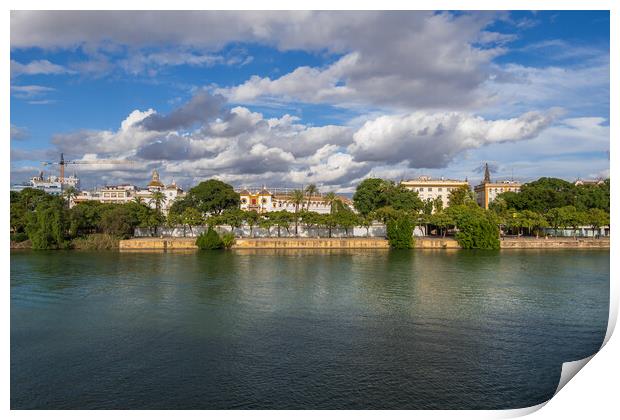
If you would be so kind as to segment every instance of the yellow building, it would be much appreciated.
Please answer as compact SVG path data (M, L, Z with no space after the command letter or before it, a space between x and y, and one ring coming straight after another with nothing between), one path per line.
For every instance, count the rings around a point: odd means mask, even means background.
M460 187L465 186L469 188L469 184L467 180L455 180L442 178L436 179L426 176L420 176L419 178L405 181L401 181L401 185L412 191L417 192L420 199L424 201L429 199L433 200L439 197L442 200L444 209L449 203L449 195L451 191Z
M505 180L496 182L492 182L489 169L487 164L485 164L485 174L482 183L474 187L477 202L482 208L488 209L489 205L499 194L510 191L512 192L516 192L520 191L521 184L511 180Z

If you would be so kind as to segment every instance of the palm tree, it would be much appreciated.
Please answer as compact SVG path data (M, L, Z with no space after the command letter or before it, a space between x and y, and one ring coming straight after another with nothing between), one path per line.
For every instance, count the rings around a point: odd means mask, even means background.
M142 204L143 202L143 198L139 196L135 196L133 200L133 202L137 203L138 204Z
M299 210L299 206L304 202L304 195L303 191L299 190L294 190L292 193L291 197L291 201L295 206L295 235L298 236L298 216L297 214Z
M71 207L71 203L73 199L77 196L77 191L74 186L70 186L65 190L64 195L67 201L69 207Z
M334 193L336 192L329 192L325 195L324 199L326 203L330 206L330 213L334 214L334 204L339 201L340 201L340 198Z
M160 191L155 191L151 194L151 198L154 203L155 203L155 207L158 212L161 212L161 208L162 204L166 201L166 198L164 194Z
M310 203L312 195L314 195L318 193L318 189L316 185L314 184L310 184L305 188L305 192L306 192L308 196L307 207L305 207L309 210Z

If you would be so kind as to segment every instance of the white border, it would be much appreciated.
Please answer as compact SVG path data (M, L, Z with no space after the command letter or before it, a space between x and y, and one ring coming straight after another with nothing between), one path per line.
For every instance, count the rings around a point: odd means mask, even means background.
M605 346L583 369L578 375L578 379L571 381L548 403L527 409L499 411L315 411L255 411L249 412L229 411L225 412L181 411L70 411L13 411L8 414L17 418L45 417L54 418L81 418L87 415L93 419L114 416L151 419L175 417L202 418L206 415L226 418L248 416L267 419L296 417L302 418L354 416L361 419L378 417L407 418L413 415L423 418L498 418L519 416L535 411L536 418L608 418L620 412L616 388L618 382L620 346L617 338L609 340L616 322L618 310L618 286L617 278L619 255L618 247L611 246L611 297L610 322ZM484 0L440 0L432 2L401 2L392 0L374 1L297 1L269 0L258 2L230 0L206 4L199 1L178 0L174 2L132 2L115 0L82 2L62 0L53 2L24 0L20 1L9 0L0 26L4 40L1 47L4 64L2 68L4 84L4 110L10 110L10 66L8 58L10 54L10 10L47 10L51 9L68 10L142 9L165 10L199 10L207 8L233 10L339 10L343 9L392 10L410 9L427 10L611 10L611 104L610 115L617 118L620 95L617 84L619 7L616 2L609 0L572 1L550 0L541 1L525 0L490 1ZM6 282L2 292L4 305L2 315L5 343L2 347L3 370L2 381L2 407L5 414L9 409L10 378L9 374L10 358L10 295L9 278L10 252L5 238L5 251L2 256ZM10 142L6 136L3 144L4 170L5 174L0 212L4 215L0 228L6 233L9 229L8 191L10 175ZM614 225L619 193L616 182L612 182L612 217ZM10 128L10 115L6 111L0 113L4 133L8 133ZM618 162L617 149L613 143L610 147L611 163ZM610 139L618 139L618 131L615 124L611 124ZM615 171L610 163L611 174Z

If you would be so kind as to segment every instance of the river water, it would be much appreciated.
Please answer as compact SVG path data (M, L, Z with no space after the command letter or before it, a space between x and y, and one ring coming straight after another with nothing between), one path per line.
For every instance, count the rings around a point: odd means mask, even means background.
M97 409L322 408L475 409L519 408L541 403L554 395L563 362L587 357L599 349L606 331L609 300L609 252L596 250L412 251L365 250L335 251L238 251L185 253L49 252L12 251L11 255L11 407L15 409Z

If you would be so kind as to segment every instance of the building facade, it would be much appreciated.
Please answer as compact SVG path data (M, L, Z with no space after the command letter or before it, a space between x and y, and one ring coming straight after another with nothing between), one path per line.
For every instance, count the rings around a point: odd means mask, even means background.
M331 205L326 199L324 194L313 194L311 197L305 196L303 202L299 204L297 209L292 197L292 189L268 189L264 187L259 190L242 189L239 193L240 199L240 210L255 211L259 213L278 211L285 211L292 212L305 210L323 214L331 213ZM350 207L352 207L351 200L343 196L338 196L338 199Z
M174 202L179 198L185 196L185 192L173 182L167 186L161 181L158 171L154 169L151 175L151 179L146 188L138 188L137 186L129 184L124 184L108 186L92 191L81 191L72 201L71 205L86 201L98 201L104 203L122 204L134 201L139 201L154 209L157 207L156 191L161 193L159 202L162 212L166 214Z
M418 192L419 198L424 201L429 199L434 200L437 198L441 198L444 208L448 206L449 202L449 195L452 190L465 186L469 189L469 184L467 180L455 180L442 178L434 179L428 176L419 176L421 177L411 180L401 181L401 185L414 192Z
M485 172L483 181L478 185L473 188L476 195L476 200L479 206L488 209L489 205L499 194L510 191L511 192L519 192L522 184L521 184L512 180L505 180L494 182L491 179L488 164L485 164Z
M69 188L72 187L78 189L80 185L80 179L74 174L68 177L61 178L51 175L45 178L43 172L41 172L36 176L32 177L28 182L11 186L11 191L21 191L27 188L39 189L49 194L56 195L60 195Z

